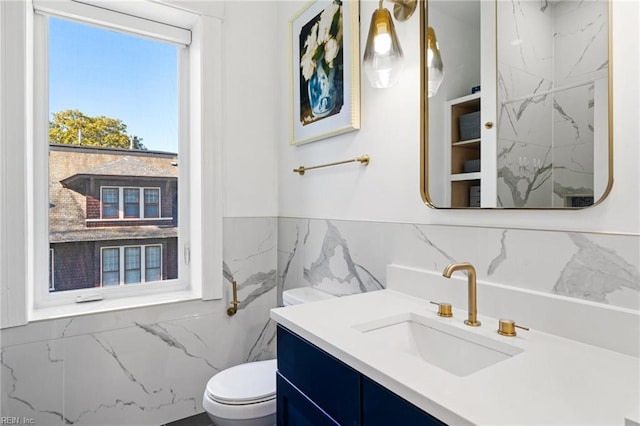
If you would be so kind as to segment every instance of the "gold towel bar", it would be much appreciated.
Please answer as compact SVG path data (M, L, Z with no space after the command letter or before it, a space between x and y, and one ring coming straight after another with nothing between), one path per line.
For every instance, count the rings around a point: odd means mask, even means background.
M363 165L368 165L370 160L369 156L365 153L363 156L348 160L330 163L315 166L307 167L301 166L296 169L293 169L293 172L299 173L300 175L304 175L307 170L309 170L327 167L343 164L354 162L359 162Z

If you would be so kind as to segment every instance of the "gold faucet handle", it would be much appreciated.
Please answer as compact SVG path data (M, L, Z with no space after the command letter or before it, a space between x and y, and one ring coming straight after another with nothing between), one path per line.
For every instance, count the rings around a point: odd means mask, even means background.
M446 317L448 318L453 316L451 304L447 303L440 303L431 301L430 303L438 306L438 315L442 317Z
M524 330L529 331L529 328L516 324L513 320L507 319L500 319L499 322L498 334L505 336L513 337L517 335L515 328L519 328Z

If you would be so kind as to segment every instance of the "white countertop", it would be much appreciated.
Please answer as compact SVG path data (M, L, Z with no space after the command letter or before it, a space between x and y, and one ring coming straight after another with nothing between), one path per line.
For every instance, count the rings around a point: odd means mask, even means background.
M427 412L448 424L515 425L624 425L626 419L640 419L640 359L534 330L527 331L519 330L516 338L497 335L497 320L481 316L482 327L467 327L462 322L468 316L465 310L454 309L454 318L441 318L436 315L437 307L425 300L392 290L384 290L271 310L271 317L278 323ZM415 313L523 349L518 355L463 377L457 376L406 353L391 351L353 327L372 321L405 313Z

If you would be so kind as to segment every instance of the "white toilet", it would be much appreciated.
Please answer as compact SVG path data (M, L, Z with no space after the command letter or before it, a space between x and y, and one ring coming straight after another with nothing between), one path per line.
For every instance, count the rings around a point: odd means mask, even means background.
M219 372L208 381L203 398L203 407L216 426L272 426L276 424L276 374L277 364L275 359L269 360L252 362L238 365ZM286 290L283 294L283 305L287 306L332 298L336 296L308 287Z

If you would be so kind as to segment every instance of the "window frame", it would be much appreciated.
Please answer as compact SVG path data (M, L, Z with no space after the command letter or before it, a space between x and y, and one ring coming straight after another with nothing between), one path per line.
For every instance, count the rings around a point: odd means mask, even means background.
M154 270L159 269L160 280L149 280L152 281L162 281L164 263L163 262L163 250L162 245L158 244L144 245L144 278L145 282L148 282L148 272L150 269ZM147 253L149 248L155 248L155 247L159 248L159 266L150 268L148 266L148 261L149 257ZM143 273L141 269L141 275Z
M100 188L100 207L101 219L117 219L120 217L121 207L121 201L120 192L117 187L105 186ZM118 189L118 192L115 203L107 203L110 207L113 204L115 204L115 209L117 213L114 215L105 215L105 190L113 190Z
M118 280L116 285L120 285L121 267L120 254L119 247L113 247L101 247L100 252L100 281L101 287L110 287L112 285L107 285L105 286L104 281L104 277L105 273L110 273L117 272ZM117 264L117 269L113 270L105 270L105 264L104 257L106 251L116 251Z
M160 188L146 187L140 189L140 196L139 194L140 202L140 217L149 220L158 219L162 217L162 192ZM147 191L157 191L157 201L153 203L147 203ZM157 215L153 216L147 216L147 205L157 205Z
M122 201L123 199L122 208L122 217L126 219L135 218L141 218L140 203L141 203L140 196L140 188L124 187L122 189ZM127 202L127 192L137 193L137 200L135 203ZM127 214L127 205L131 205L137 207L137 215L133 215Z
M49 292L54 291L55 291L55 253L54 249L50 248L49 251Z
M222 14L213 16L201 11L143 0L135 4L113 2L109 7L135 10L141 17L171 25L179 21L178 27L187 28L192 32L192 42L188 49L180 49L179 73L186 78L179 78L180 104L180 148L180 164L185 173L180 176L178 190L181 194L178 210L183 212L180 227L178 254L180 273L187 285L173 287L166 281L160 282L163 290L152 289L154 282L130 292L126 287L96 294L86 293L91 289L75 290L50 294L45 284L49 249L48 212L41 208L48 199L47 152L38 141L48 140L48 95L46 73L42 72L42 58L46 58L46 39L34 2L56 8L54 15L65 18L65 7L97 9L89 4L66 0L54 1L26 0L12 5L20 13L0 14L3 23L9 22L9 14L16 24L0 29L1 34L24 34L26 49L0 50L4 62L18 64L17 76L24 75L25 85L12 92L8 102L24 100L25 146L0 146L5 153L14 153L16 158L25 157L24 164L17 163L17 171L0 162L2 176L23 176L26 190L23 217L15 220L25 231L25 252L16 252L20 262L9 262L0 258L0 272L8 276L24 278L0 283L3 291L12 295L2 303L17 307L0 316L0 327L26 324L30 321L133 308L194 299L210 300L222 298L222 95ZM6 210L0 213L1 226L6 227ZM95 298L100 304L77 304L78 301L91 300ZM10 122L4 109L0 118L3 124Z
M48 21L49 17L68 20L108 30L113 29L106 23L100 25L81 19L75 15L69 16L64 13L36 10L34 16L35 48L35 63L37 68L34 77L41 81L34 92L35 99L47 101L36 103L36 116L34 120L36 132L34 136L34 154L47 159L39 166L47 172L46 177L40 176L34 182L35 189L40 192L41 198L46 200L44 205L48 205L48 152L49 148L48 141L48 55ZM136 296L147 296L159 293L189 291L191 287L188 260L178 254L178 279L147 283L143 286L107 286L51 292L36 283L43 281L37 268L34 273L34 308L69 305L84 300L89 293L99 292L102 298L120 298ZM181 115L186 95L180 88L184 86L185 76L179 73L188 57L188 48L178 48L178 98L176 100L180 117L178 121L178 157L182 163L181 154L189 151L189 143L185 141L183 129L188 119ZM36 262L38 254L50 246L48 224L48 210L39 208L34 214L36 226L44 232L35 240ZM123 187L118 185L118 217L105 218L112 221L141 220L140 218L128 219L123 218ZM187 215L178 226L178 246L188 246L188 238L182 228L189 228ZM189 186L185 184L186 174L179 168L178 190L185 194L184 198L188 199ZM178 205L178 211L184 210L185 205Z
M145 284L149 283L146 279L147 248L152 247L156 247L160 249L160 276L163 277L163 244L153 243L151 244L134 244L114 246L104 246L100 247L100 288L111 288L117 286L125 286L131 284ZM105 250L115 250L118 249L118 283L114 285L105 285L103 277L104 272L104 254ZM139 269L127 269L126 254L127 249L132 249L136 248L140 250ZM126 283L127 270L135 270L140 271L140 281ZM150 282L156 282L169 281L160 279Z
M172 220L172 217L162 217L162 191L160 187L153 187L145 186L143 187L129 186L104 185L100 187L100 221L120 221L133 220L137 221L142 220L148 221L161 220ZM118 199L117 206L118 214L115 216L104 216L104 189L118 189ZM138 216L130 216L126 215L126 201L125 192L128 190L138 190ZM158 200L156 204L159 212L157 216L146 216L146 200L144 196L147 190L153 190L158 192ZM87 218L86 221L93 221Z

